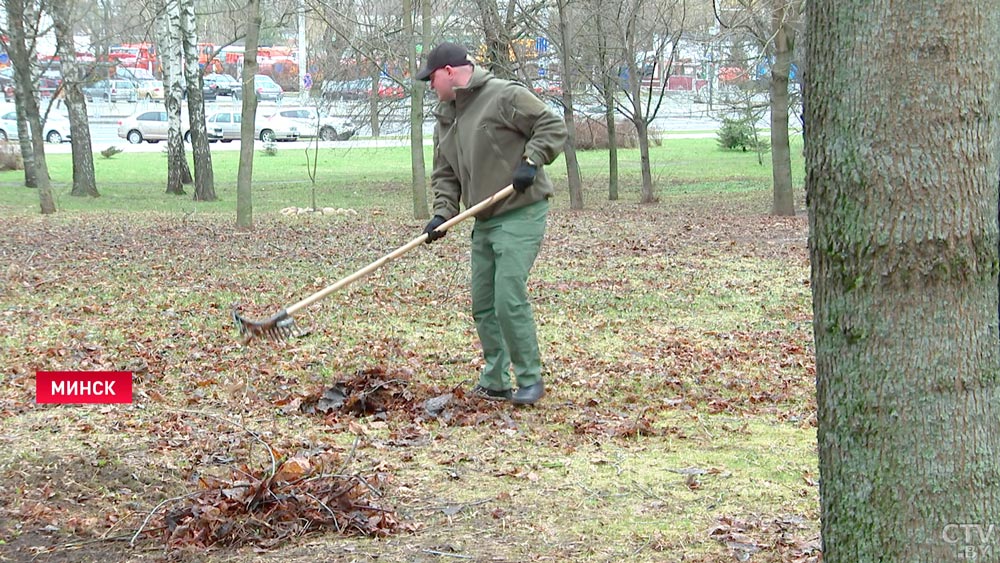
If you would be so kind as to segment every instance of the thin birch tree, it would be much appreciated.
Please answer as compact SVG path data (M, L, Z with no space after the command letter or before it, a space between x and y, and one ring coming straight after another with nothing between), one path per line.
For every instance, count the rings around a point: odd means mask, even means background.
M180 26L184 57L184 74L186 85L190 137L194 166L195 189L193 199L197 201L217 201L214 184L214 172L205 122L205 115L202 74L198 58L198 46L197 23L194 7L194 0L178 0L180 5Z
M168 169L166 193L181 195L187 194L182 185L193 183L193 178L186 158L182 126L182 96L184 88L183 76L181 72L182 60L182 52L180 32L180 9L179 0L166 0L157 17L157 25L159 32L158 50L163 73L164 95L164 105L169 125L167 144L167 165Z

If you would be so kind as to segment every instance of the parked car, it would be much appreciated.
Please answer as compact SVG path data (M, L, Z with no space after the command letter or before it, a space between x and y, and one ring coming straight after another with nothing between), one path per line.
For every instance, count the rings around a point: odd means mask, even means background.
M128 80L134 83L146 80L156 80L156 76L150 71L141 67L135 67L117 66L114 70L114 78Z
M283 89L270 77L266 75L258 75L254 75L254 89L259 100L265 100L280 101L283 97Z
M153 79L154 80L140 80L135 83L138 97L147 101L154 100L163 100L165 95L163 85L161 81Z
M366 99L369 95L371 82L370 79L360 79L356 80L328 80L324 81L321 87L322 97L328 100L343 100L348 101Z
M202 94L204 102L212 102L216 101L218 95L217 90L213 88L206 83L203 83L202 88ZM185 89L182 94L182 99L187 99L187 90Z
M227 74L219 74L214 73L203 76L204 83L215 90L217 95L226 96L230 96L237 100L241 100L242 88L242 82Z
M304 107L282 107L273 114L295 121L299 124L299 133L301 138L311 138L318 137L323 141L346 140L353 136L355 129L350 121L322 114L316 107L302 106Z
M299 125L297 121L274 114L263 115L259 112L255 119L255 127L254 138L264 141L293 141L298 139L300 135ZM227 110L214 112L206 116L206 128L210 140L219 140L223 142L228 142L241 139L242 113L238 111Z
M383 76L378 85L378 94L379 98L388 99L401 99L405 97L406 93L402 85L395 81ZM372 97L373 91L370 85L367 92L369 97Z
M161 109L155 109L136 113L129 117L119 121L118 136L127 140L132 144L138 144L144 141L152 144L168 139L169 127L167 112ZM190 141L190 128L186 114L182 111L181 123L183 140Z
M51 112L43 124L43 137L47 142L56 144L70 140L70 125L67 117ZM17 117L16 110L11 108L0 114L0 141L18 140L17 125Z
M208 136L210 140L219 140L223 142L228 142L241 139L241 119L242 115L240 111L218 111L206 116L206 128Z
M255 138L264 141L282 141L280 140L292 141L297 140L300 135L300 127L298 122L276 114L258 115L255 121Z
M138 98L138 92L133 83L128 80L122 79L109 79L99 81L81 89L87 101L93 101L97 99L103 100L109 102L123 101L128 102L136 102Z

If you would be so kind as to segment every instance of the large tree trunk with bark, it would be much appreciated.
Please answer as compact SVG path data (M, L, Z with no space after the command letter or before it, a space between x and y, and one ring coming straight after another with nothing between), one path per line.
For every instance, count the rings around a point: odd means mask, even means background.
M50 4L57 44L57 50L63 77L62 87L68 110L72 150L73 184L70 195L100 197L96 184L92 145L85 97L82 93L79 68L76 62L76 49L73 39L74 3L70 0L51 0Z
M788 127L789 115L789 75L792 57L791 44L791 36L794 32L788 22L789 12L793 8L788 5L788 0L771 0L774 4L772 11L772 30L774 58L770 81L771 134L771 144L773 195L772 214L782 216L791 216L795 214L793 189L792 184L790 151Z
M424 82L417 80L411 80L410 115L411 188L414 219L429 219L427 196L425 163L423 142ZM418 43L425 44L422 32L418 38L415 20L416 8L412 0L403 0L403 16L404 28L407 38L407 54L409 73L411 77L416 76L419 65L419 57L415 48ZM420 16L424 13L423 6L429 3L429 0L418 0Z
M573 66L572 62L573 42L569 32L567 0L557 0L558 22L563 73L562 78L563 91L562 100L567 131L567 137L564 145L570 200L570 208L574 210L580 210L584 208L582 185L579 164L575 148L575 125L573 95Z
M815 0L808 3L804 121L814 309L823 554L824 563L875 561L937 562L997 559L996 528L1000 518L1000 463L1000 363L998 359L998 84L1000 80L1000 12L975 2L922 0L900 3L853 0Z
M30 138L30 149L36 184L39 191L40 210L42 214L53 214L56 210L51 189L51 185L45 157L43 133L40 117L38 100L35 95L31 61L32 55L27 46L26 28L24 22L29 19L24 0L5 0L8 23L8 54L13 65L15 74L16 102L28 124L30 131L19 131L24 146L26 138ZM25 166L30 166L26 157Z
M260 29L262 21L260 0L249 0L243 67L241 76L242 86L241 138L240 157L237 178L237 226L248 230L253 225L252 212L252 182L254 158L255 130L255 122L258 100L254 85L254 78L258 68L256 56L258 50Z
M186 194L183 185L194 183L185 154L182 121L182 96L184 88L182 71L182 52L180 32L180 9L179 0L166 0L157 22L160 37L158 45L161 65L163 70L163 80L165 96L164 105L169 124L167 147L168 171L166 193L178 195Z
M217 198L214 187L214 172L205 123L205 116L202 73L199 65L197 47L198 38L194 5L194 0L180 0L180 12L181 35L184 53L184 72L186 84L191 143L194 166L195 192L193 199L197 201L215 201Z

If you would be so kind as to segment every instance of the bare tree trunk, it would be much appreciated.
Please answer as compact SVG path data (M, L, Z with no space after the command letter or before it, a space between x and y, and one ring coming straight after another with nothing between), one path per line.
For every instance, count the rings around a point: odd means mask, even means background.
M584 209L582 182L578 160L575 148L576 144L573 96L573 66L572 62L573 42L569 32L567 0L557 0L559 36L563 71L562 75L564 118L567 129L567 136L564 146L564 153L566 161L568 182L568 188L570 196L570 208L574 210Z
M381 72L377 62L373 61L370 64L370 77L372 88L368 101L369 107L369 119L373 137L378 138L380 135L380 118L379 114L381 101L378 91L380 86Z
M641 6L641 0L634 0L630 10L626 31L626 53L629 53L627 63L631 96L632 114L631 119L636 128L640 152L640 160L642 180L641 196L640 203L646 204L656 202L656 198L653 190L648 141L648 132L642 98L642 77L643 70L636 61L639 50L639 37L640 32L637 25Z
M17 78L14 85L17 122L18 142L24 166L24 185L29 188L39 188L37 165L36 166L24 99L25 96L34 96L34 81L24 82ZM13 28L10 33L9 41L19 40L21 45L25 47L23 61L14 60L15 55L13 47L8 44L7 50L16 74L18 65L25 66L31 71L32 52L26 48L27 40L25 36L28 32L22 24L19 28L20 35L16 36ZM16 4L7 4L8 21L12 8L19 13L19 17L23 17L24 4L23 2Z
M157 22L160 36L159 47L165 95L164 105L169 123L167 146L168 158L168 175L166 193L178 195L186 194L183 185L194 183L185 153L181 115L183 86L183 77L181 73L182 55L180 32L180 11L179 0L166 0Z
M1000 519L1000 467L995 459L1000 449L1000 361L998 357L998 223L997 84L1000 78L1000 13L975 2L916 0L904 3L851 0L813 0L808 3L804 114L815 342L822 541L824 563L872 561L943 562L997 559L996 524Z
M206 132L202 74L199 65L197 47L197 30L194 6L194 0L180 0L180 22L185 64L184 69L186 84L191 143L194 165L195 189L193 200L198 201L217 201L214 186L214 173L209 142Z
M642 182L642 187L640 203L645 204L659 201L654 192L651 171L651 163L649 151L648 130L645 119L641 119L636 121L636 125L640 154L640 159Z
M617 129L615 103L614 85L608 80L604 95L605 99L604 101L606 109L605 119L609 140L609 201L615 201L619 199L619 180L617 146Z
M24 22L27 18L24 0L6 0L9 42L8 51L15 73L16 102L22 110L30 128L31 152L33 156L33 165L40 201L40 210L42 214L53 214L56 210L51 189L51 185L44 150L44 142L38 102L35 96L31 65L31 54L27 47L27 40ZM25 161L26 169L29 164Z
M24 185L29 188L39 188L37 167L35 163L34 150L31 140L30 129L23 100L25 96L34 95L31 87L24 88L19 83L15 83L15 102L17 119L18 142L24 166ZM16 67L17 63L11 63Z
M423 140L424 86L423 81L413 80L410 101L411 183L413 212L415 219L429 219L426 184L426 177ZM419 58L415 48L418 42L418 36L414 20L415 7L412 0L403 0L403 12L404 28L407 35L407 48L409 73L411 77L417 74L419 63ZM424 13L424 5L428 4L430 0L418 0L420 7L420 15ZM422 33L419 42L425 45Z
M617 74L613 72L615 65L611 64L613 58L610 53L606 33L603 25L602 4L599 0L592 12L596 21L598 45L597 50L599 66L601 70L601 79L603 99L605 110L605 121L608 133L609 167L608 200L613 201L619 200L619 185L616 120L616 100L615 93L618 87L618 79Z
M792 184L790 150L788 128L789 100L789 75L792 55L789 35L792 31L787 20L788 0L773 0L772 24L773 45L775 61L772 67L770 83L771 131L771 146L773 189L773 199L772 214L782 216L790 216L795 214L793 189Z
M51 0L50 4L57 44L57 53L59 57L63 79L62 86L69 114L73 169L73 186L70 195L96 197L100 196L96 186L96 182L91 139L85 98L81 90L79 68L76 63L76 52L73 36L74 1L68 0Z
M258 65L256 57L259 43L259 34L262 21L260 0L250 0L247 7L248 13L243 66L241 78L242 82L241 145L237 181L237 227L248 229L253 227L252 206L252 182L254 158L255 130L255 120L258 102L257 94L253 87L254 77L257 73Z

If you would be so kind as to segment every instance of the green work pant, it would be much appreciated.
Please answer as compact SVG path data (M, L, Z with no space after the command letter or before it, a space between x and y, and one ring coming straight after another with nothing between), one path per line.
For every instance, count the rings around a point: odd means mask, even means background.
M480 376L479 385L492 390L503 390L512 388L508 371L511 363L518 387L533 385L541 380L541 363L534 319L527 292L527 278L539 251L544 234L549 203L544 200L485 220L477 220L472 232L471 258L472 278L472 302L473 316L482 346L485 365Z

